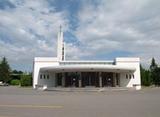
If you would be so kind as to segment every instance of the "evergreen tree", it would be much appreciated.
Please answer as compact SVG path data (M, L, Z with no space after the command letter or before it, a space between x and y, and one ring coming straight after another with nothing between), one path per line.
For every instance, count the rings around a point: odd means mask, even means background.
M155 68L154 73L154 83L156 86L160 86L160 67L156 67L158 68Z
M155 81L156 77L156 73L155 70L157 69L157 65L154 58L152 58L150 68L150 76L152 84L155 84L156 80Z
M10 67L8 63L6 58L4 57L3 57L1 62L0 65L0 81L2 81L6 83L7 82L10 80Z
M157 65L154 58L152 58L150 68L151 71L154 71L157 67Z
M144 86L150 86L151 84L150 71L149 70L145 70L140 64L141 77L141 84Z

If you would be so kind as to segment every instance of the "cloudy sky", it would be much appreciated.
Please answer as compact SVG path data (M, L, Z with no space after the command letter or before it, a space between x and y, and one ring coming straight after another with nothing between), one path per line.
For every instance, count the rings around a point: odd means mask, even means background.
M32 71L33 58L37 56L47 57L56 56L57 38L57 34L60 25L63 25L64 37L67 47L67 55L67 59L72 59L76 60L80 59L87 60L111 60L118 56L121 57L141 57L141 63L146 66L149 64L152 57L155 57L158 63L160 59L160 0L0 0L0 57L5 56L8 60L13 70L14 69L26 71Z

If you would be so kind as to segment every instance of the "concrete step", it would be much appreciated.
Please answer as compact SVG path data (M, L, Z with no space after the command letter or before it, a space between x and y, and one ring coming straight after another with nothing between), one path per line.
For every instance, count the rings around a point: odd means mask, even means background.
M45 90L47 91L55 91L70 92L80 92L78 91L87 92L98 92L111 91L115 91L118 90L116 91L125 90L133 90L133 88L118 87L105 87L101 88L91 87L80 88L72 87L68 88L60 87L56 88L58 87L50 87Z

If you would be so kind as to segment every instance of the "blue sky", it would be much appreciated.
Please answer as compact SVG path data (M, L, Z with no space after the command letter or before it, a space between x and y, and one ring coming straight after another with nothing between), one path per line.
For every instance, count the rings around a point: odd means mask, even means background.
M152 57L155 57L157 62L159 62L160 58L159 54L160 46L160 2L159 0L0 0L0 57L6 56L13 70L14 69L28 71L32 71L33 58L37 56L48 57L52 56L56 56L57 38L57 33L61 24L63 27L64 33L64 37L66 44L66 52L68 60L80 60L78 59L87 60L111 60L118 56L119 57L141 57L141 63L146 66L149 64Z

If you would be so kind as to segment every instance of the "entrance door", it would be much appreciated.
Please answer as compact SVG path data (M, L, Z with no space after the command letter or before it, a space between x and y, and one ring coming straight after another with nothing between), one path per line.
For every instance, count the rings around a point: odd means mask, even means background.
M99 84L98 76L98 72L83 72L81 73L82 81L82 85L83 87L88 86L98 86Z
M113 87L113 73L103 72L102 73L102 86L105 87Z
M82 85L83 87L87 86L91 86L92 84L92 78L90 73L88 72L82 72Z
M66 83L66 87L78 87L78 81L79 77L77 73L75 72L69 72L67 73L66 74L66 81L65 79Z

